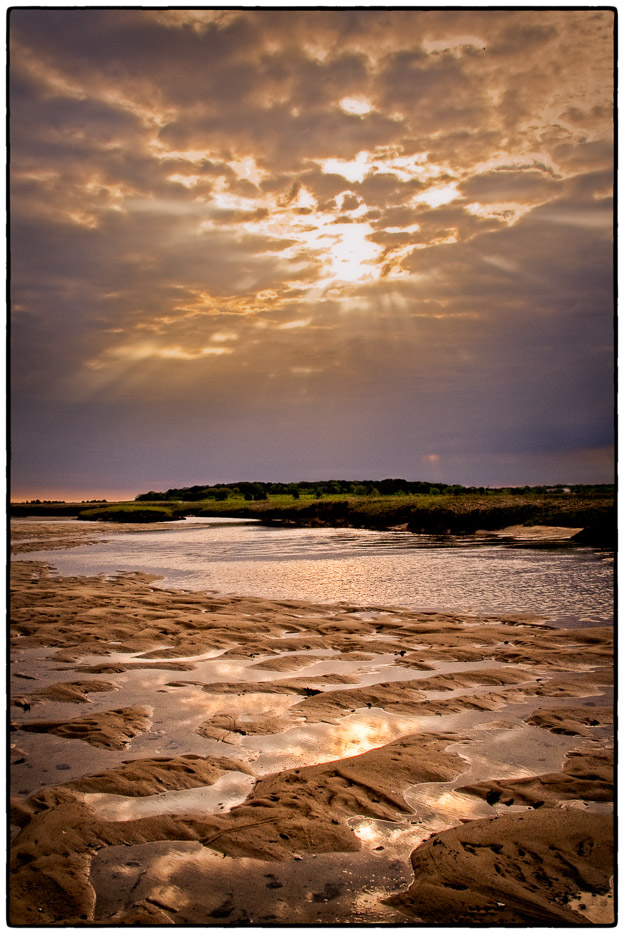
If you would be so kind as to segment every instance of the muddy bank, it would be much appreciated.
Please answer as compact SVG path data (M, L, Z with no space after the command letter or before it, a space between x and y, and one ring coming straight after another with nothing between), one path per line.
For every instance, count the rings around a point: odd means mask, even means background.
M158 589L146 574L61 579L48 566L21 560L12 566L11 675L12 840L9 875L10 916L13 924L176 924L452 923L585 924L608 916L612 829L612 630L608 627L568 630L552 628L536 618L413 612L400 607L330 606Z
M613 847L611 837L611 818L599 815L557 810L540 810L521 815L501 816L493 820L473 821L435 836L416 850L411 857L415 880L406 893L393 897L389 902L417 920L437 924L441 917L452 918L454 924L506 925L523 923L529 925L572 925L584 922L577 909L583 903L583 896L609 896L613 871Z

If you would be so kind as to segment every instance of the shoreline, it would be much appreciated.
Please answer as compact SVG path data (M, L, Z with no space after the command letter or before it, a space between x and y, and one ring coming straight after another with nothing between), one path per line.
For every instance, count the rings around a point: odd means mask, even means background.
M250 532L248 520L199 518L156 524L109 523L89 524L70 519L12 521L14 560L24 557L56 566L59 576L110 574L123 570L158 574L158 588L193 592L207 590L224 595L253 595L269 599L288 599L296 592L301 599L324 604L346 601L403 607L424 612L453 612L478 616L512 613L539 615L545 622L564 628L609 625L613 618L612 553L569 545L575 530L564 527L514 526L491 533L483 532L461 537L414 536L406 531L381 532L370 530L266 531L256 522ZM563 578L553 588L543 563L560 565ZM303 563L309 554L329 560L317 566L319 573L311 576ZM581 564L580 573L591 575L584 590L577 591L574 566ZM168 548L180 553L170 565L156 557ZM494 574L489 573L483 548L495 551ZM401 548L403 569L393 563L393 552ZM250 556L262 558L260 565L248 566ZM148 544L144 554L140 538L147 533ZM524 577L514 578L514 567L522 569ZM509 574L499 573L503 565L509 565ZM222 555L221 536L228 551ZM200 561L198 547L206 559Z
M369 495L337 494L298 498L281 495L261 498L252 502L233 492L223 501L190 499L149 501L142 498L127 503L12 503L9 510L12 517L72 516L88 522L112 522L149 524L176 521L190 516L257 519L267 525L367 529L379 531L403 530L407 532L436 535L469 535L480 530L494 534L510 526L534 527L538 525L572 528L576 531L569 543L614 549L617 540L614 495L612 489L590 492L581 487L572 491L457 491L453 493L394 495Z
M611 737L612 630L608 627L564 630L510 615L499 617L410 611L404 608L320 604L158 589L149 575L128 573L109 579L53 577L42 564L17 559L12 565L12 795L14 830L10 869L11 921L18 924L173 924L421 923L449 916L461 923L601 923L610 917L612 764ZM461 855L461 888L452 885Z

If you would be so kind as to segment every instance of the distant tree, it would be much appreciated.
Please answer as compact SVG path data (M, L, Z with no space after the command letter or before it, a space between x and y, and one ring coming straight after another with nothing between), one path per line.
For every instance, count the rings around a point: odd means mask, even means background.
M321 492L331 495L334 494L341 494L341 488L339 483L335 481L331 481L323 484L320 488Z
M407 484L405 480L393 478L394 479L385 479L378 482L377 486L381 495L395 495L400 492L405 492L407 488Z

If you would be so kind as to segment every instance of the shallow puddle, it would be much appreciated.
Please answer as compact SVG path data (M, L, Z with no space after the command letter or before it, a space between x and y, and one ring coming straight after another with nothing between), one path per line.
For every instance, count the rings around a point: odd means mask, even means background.
M333 650L296 651L304 663L294 671L263 669L261 664L292 655L288 652L245 659L224 658L221 650L165 660L195 665L191 672L158 668L159 660L143 660L145 667L114 673L77 672L74 663L58 663L54 650L39 648L16 653L13 668L13 695L27 695L58 681L101 679L111 683L117 690L88 694L89 703L79 704L46 700L34 701L30 710L12 707L11 718L16 724L41 720L68 720L126 706L150 704L152 716L151 728L135 737L122 751L114 752L50 734L14 733L15 793L27 794L39 787L111 768L124 759L188 754L233 756L253 765L257 775L305 765L313 765L366 752L408 733L442 730L472 731L491 721L492 711L470 711L432 716L400 716L378 708L362 708L334 723L307 723L302 715L290 716L287 711L302 700L300 694L270 693L262 690L263 685L296 678L307 678L314 687L314 678L348 674L358 679L356 684L323 683L324 689L341 690L384 683L423 680L438 674L484 670L493 666L491 661L435 663L429 671L395 665L395 653L376 654L367 662ZM521 739L514 730L489 731L485 762L493 758L514 768L544 771L548 769L547 748L571 747L569 741L543 730L524 727ZM144 653L115 652L81 659L80 668L99 664L136 663ZM201 690L204 683L231 685L242 681L258 683L258 692L220 694ZM524 704L506 705L500 713L518 723L540 703L533 697ZM440 692L427 692L427 697L444 699L491 691L492 687L477 686ZM195 731L213 718L226 724L209 738ZM271 733L254 733L253 725L265 718ZM543 672L534 669L526 675L531 681ZM565 699L549 699L550 705L570 703ZM231 731L225 719L233 721ZM496 777L488 771L483 777ZM594 690L595 702L601 699ZM527 736L536 738L527 744Z
M432 833L449 827L448 818L425 817L415 817L399 822L392 822L361 816L350 818L347 822L364 847L378 858L386 858L391 855L402 860L408 860L411 852L429 837ZM465 810L467 815L473 811L477 817L485 816L478 807L471 806L477 801L473 799L470 807Z
M83 795L84 802L102 819L110 821L124 821L166 814L190 814L200 815L217 813L222 814L227 813L234 806L243 802L252 790L256 779L240 772L229 772L215 780L213 784L180 791L173 791L141 797L99 793L88 793Z
M420 783L405 791L404 798L429 834L443 830L467 820L493 817L516 810L525 810L524 806L491 805L479 798L456 789L488 780L530 777L543 773L560 771L566 754L578 744L578 737L558 735L531 726L523 725L518 729L489 730L485 741L452 744L447 749L461 755L466 761L466 770L449 782Z
M386 744L399 737L416 731L417 718L401 717L377 709L358 712L343 718L336 724L320 723L296 726L280 734L248 738L246 745L257 751L258 756L254 762L254 769L259 776L283 769L319 764L346 757L357 755Z

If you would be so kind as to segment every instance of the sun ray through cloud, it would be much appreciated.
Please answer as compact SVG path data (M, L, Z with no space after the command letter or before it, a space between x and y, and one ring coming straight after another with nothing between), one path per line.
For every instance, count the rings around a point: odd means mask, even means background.
M84 426L80 399L99 404L97 432L115 433L121 405L127 425L144 425L166 397L209 426L227 407L231 424L248 431L248 400L264 400L277 456L286 458L304 435L349 422L359 433L359 451L383 424L385 457L371 444L365 473L416 473L432 449L440 454L439 466L464 444L467 464L478 463L477 439L487 439L487 478L510 483L509 452L522 444L536 453L532 479L554 479L552 454L540 461L546 438L559 438L562 470L569 471L569 446L579 451L578 479L595 475L594 451L612 445L613 15L609 10L380 10L14 9L10 15L12 325L16 472L26 472L34 438L47 450L58 450L53 426ZM354 461L341 443L309 469L337 471ZM237 472L225 449L191 470ZM306 406L289 390L294 373L307 382ZM85 471L96 470L88 443L79 447ZM120 453L126 470L137 470L131 449ZM479 480L472 466L453 480ZM162 452L173 471L180 454ZM50 456L50 469L62 471L62 458ZM405 443L405 422L410 422L411 454Z

